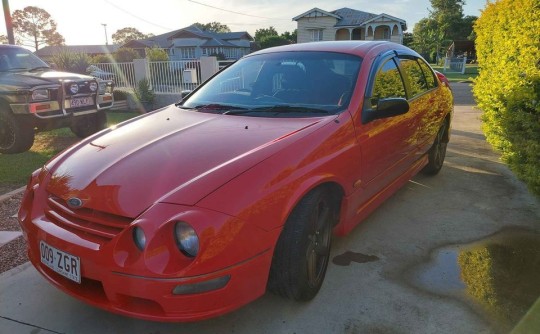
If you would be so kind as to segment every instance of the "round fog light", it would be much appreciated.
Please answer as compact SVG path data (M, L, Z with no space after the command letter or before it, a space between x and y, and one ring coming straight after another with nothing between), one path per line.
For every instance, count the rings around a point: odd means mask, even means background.
M77 83L72 83L69 88L71 93L73 94L77 94L79 90L79 87Z
M146 237L142 228L138 227L135 227L133 230L133 236L134 242L138 249L142 251L144 250L146 243Z
M177 222L175 226L175 235L176 243L180 251L185 255L189 257L194 257L197 255L199 248L199 240L197 235L194 229L188 224L184 222Z

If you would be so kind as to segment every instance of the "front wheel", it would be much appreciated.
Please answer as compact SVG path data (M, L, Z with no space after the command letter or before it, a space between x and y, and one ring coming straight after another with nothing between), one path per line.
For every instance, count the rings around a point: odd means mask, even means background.
M422 170L423 173L429 175L436 175L441 169L443 165L446 153L447 146L448 142L448 136L449 126L448 121L445 120L441 126L438 132L434 142L428 153L428 163Z
M34 128L30 121L23 119L19 119L7 112L0 111L0 153L5 154L10 154L21 153L29 150L32 146L34 142L35 134Z
M84 138L89 136L105 128L107 119L104 111L98 111L97 113L81 116L75 116L70 127L71 131L79 138Z
M307 301L315 297L322 285L329 262L334 212L334 206L328 193L321 188L314 190L303 198L291 213L278 240L273 256L268 285L269 290L277 294L299 301Z

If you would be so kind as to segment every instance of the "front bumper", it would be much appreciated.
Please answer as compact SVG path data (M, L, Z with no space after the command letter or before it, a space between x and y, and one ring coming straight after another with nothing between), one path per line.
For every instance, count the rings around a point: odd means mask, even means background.
M148 228L149 250L142 254L133 253L134 248L126 245L125 234L131 235L129 227L107 243L101 244L84 238L57 225L43 213L46 209L42 206L44 193L29 188L24 197L18 217L28 244L28 253L30 261L45 278L63 291L85 302L112 312L143 319L158 321L196 321L220 315L238 308L259 297L265 293L268 274L272 258L272 243L277 234L273 232L270 238L262 237L263 231L244 225L241 231L234 231L236 236L232 235L227 221L224 225L211 227L218 230L213 237L213 244L201 238L201 245L206 244L206 252L202 251L188 264L171 261L175 255L167 253L165 244L153 240L160 237ZM81 274L81 284L77 283L55 272L40 261L40 241L80 258ZM203 285L225 277L225 284L216 289L200 293L182 294L173 293L187 286ZM168 216L171 210L186 209L176 205L158 203L158 208L148 210L144 215L145 219L155 220L160 215ZM223 235L240 241L251 236L252 245L236 247L233 242L223 245ZM246 254L241 261L238 254ZM258 249L254 251L253 244L257 244ZM132 224L138 224L136 219Z

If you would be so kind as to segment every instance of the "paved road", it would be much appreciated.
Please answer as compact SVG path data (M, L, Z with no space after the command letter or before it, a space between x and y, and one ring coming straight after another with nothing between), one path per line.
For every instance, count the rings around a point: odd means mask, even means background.
M47 283L27 264L0 276L0 333L208 333L486 333L496 333L502 329L479 308L452 292L452 257L442 270L425 271L433 261L440 257L440 249L452 245L464 244L483 239L507 227L520 227L539 232L540 204L498 159L486 143L480 130L479 111L472 107L466 84L457 84L455 90L458 99L456 104L452 138L444 168L437 177L417 176L384 204L349 236L335 239L332 257L338 260L353 260L347 265L330 264L325 284L316 299L309 303L299 304L268 294L247 306L231 314L204 322L184 324L165 324L136 320L111 314L88 306L60 292Z

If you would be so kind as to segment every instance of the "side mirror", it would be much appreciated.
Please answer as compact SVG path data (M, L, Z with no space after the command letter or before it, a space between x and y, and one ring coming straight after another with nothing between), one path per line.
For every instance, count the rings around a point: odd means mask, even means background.
M376 119L380 119L400 115L407 113L409 109L409 105L406 99L402 98L386 98L378 101L376 109L364 108L362 119L364 124ZM364 105L370 105L370 99L368 98L364 101Z

